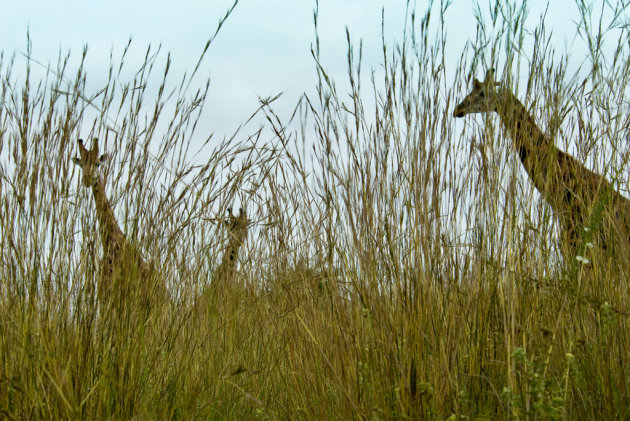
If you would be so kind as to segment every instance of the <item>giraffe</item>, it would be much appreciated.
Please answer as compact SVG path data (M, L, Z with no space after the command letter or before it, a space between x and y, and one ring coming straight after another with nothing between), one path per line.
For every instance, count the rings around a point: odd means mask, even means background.
M494 69L489 69L483 82L474 79L472 91L455 108L453 115L457 118L473 113L497 112L505 131L511 138L519 158L530 179L543 198L551 207L559 223L561 242L561 249L566 259L573 259L583 251L588 242L595 243L608 256L622 256L628 253L630 245L630 201L617 192L604 177L588 169L569 154L557 148L549 137L540 130L526 108L509 89L494 81Z
M228 208L228 217L224 222L228 230L228 235L227 244L224 249L221 262L213 274L212 281L214 290L225 287L235 278L238 258L238 253L240 248L246 239L250 223L243 209L240 207L238 216L234 215L231 208Z
M99 276L98 290L97 295L100 301L108 303L115 297L123 299L132 297L128 295L139 292L143 302L148 303L150 297L157 293L165 293L165 286L158 283L156 275L150 266L145 262L137 248L130 244L122 232L106 194L104 182L97 173L98 167L104 159L104 155L99 156L98 140L94 137L92 149L88 150L85 146L82 139L78 140L79 158L73 158L73 162L82 168L83 175L82 182L85 187L91 188L95 203L103 252ZM145 282L138 291L135 287L135 282Z
M247 233L249 229L250 222L242 207L240 208L237 216L232 213L232 208L228 208L228 217L222 221L228 229L228 235L227 244L223 250L223 254L219 265L212 274L212 284L211 289L216 292L229 286L236 276L236 266L238 262L238 252L247 237Z

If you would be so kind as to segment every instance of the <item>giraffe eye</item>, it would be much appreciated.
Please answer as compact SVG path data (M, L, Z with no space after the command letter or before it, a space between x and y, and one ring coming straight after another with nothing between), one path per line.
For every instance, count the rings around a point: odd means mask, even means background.
M485 94L484 91L481 91L480 94L479 94L481 98L485 98Z

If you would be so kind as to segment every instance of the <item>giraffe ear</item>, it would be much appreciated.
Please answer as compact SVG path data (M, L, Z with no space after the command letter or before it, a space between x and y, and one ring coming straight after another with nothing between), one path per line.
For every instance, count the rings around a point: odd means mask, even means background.
M78 167L82 167L82 163L80 159L75 157L73 157L72 160L74 164L80 166Z
M107 159L108 155L109 154L102 154L98 159L98 163L101 163Z
M475 78L473 82L473 89L478 90L476 89L481 89L482 85L482 83L478 80Z

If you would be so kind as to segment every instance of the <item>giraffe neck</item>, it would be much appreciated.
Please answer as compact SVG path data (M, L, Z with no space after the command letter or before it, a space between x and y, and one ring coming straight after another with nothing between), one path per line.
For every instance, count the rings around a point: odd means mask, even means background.
M630 235L630 202L616 191L604 177L588 169L569 154L557 148L550 139L538 127L526 108L511 92L501 87L498 92L498 100L497 111L506 131L513 141L514 146L524 167L533 183L544 199L552 208L560 223L564 245L568 246L569 258L573 257L581 240L584 227L599 226L604 227L599 235L600 246L605 249L611 236L627 241ZM610 213L607 217L603 212Z
M230 239L230 241L224 252L221 262L215 273L216 279L226 280L230 278L235 274L236 270L236 266L238 254L238 251L240 247L240 242Z
M524 167L537 189L545 196L548 182L553 175L548 172L554 167L552 164L558 155L559 151L551 142L547 136L538 128L533 117L529 113L527 109L516 97L512 92L502 87L498 92L499 98L499 104L497 110L506 132L512 139L515 148Z
M92 190L94 197L101 236L104 250L106 253L114 248L115 245L121 245L124 241L124 236L119 226L105 192L105 188L102 181L99 177L92 186Z

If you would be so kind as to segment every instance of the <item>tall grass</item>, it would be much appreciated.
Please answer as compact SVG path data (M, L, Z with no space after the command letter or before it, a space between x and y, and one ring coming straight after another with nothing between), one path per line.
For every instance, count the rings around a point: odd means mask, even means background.
M479 29L455 67L445 60L447 2L420 12L410 10L403 38L394 48L383 43L382 71L362 72L362 49L348 41L348 79L341 89L322 63L318 39L312 48L317 74L316 89L301 99L290 117L277 114L273 99L263 100L251 120L229 138L194 143L210 84L194 92L196 69L177 84L171 81L168 57L163 66L152 49L130 82L123 80L126 53L110 66L109 79L101 89L87 93L84 54L76 75L70 75L65 56L38 81L31 78L31 59L20 77L14 59L1 55L0 160L0 412L4 418L285 419L499 418L609 419L629 417L630 310L627 262L604 266L596 250L584 250L589 262L561 258L552 210L536 193L495 117L468 117L462 127L451 117L456 102L468 92L470 78L493 66L503 82L515 91L556 144L602 174L627 196L628 79L630 72L625 8L608 9L600 26L589 23L599 15L581 1L576 6L583 20L575 23L590 51L586 64L572 70L568 54L555 51L543 17L535 27L525 27L527 7L502 8L499 3L489 5L490 21L478 6ZM94 201L71 162L78 137L98 137L107 157L101 173L122 230L167 287L170 295L155 301L153 311L128 309L106 314L95 294L102 254ZM231 206L243 206L253 225L239 255L239 271L222 294L208 294L229 235L222 221ZM264 127L251 129L254 119L263 117ZM611 36L620 47L609 50Z

